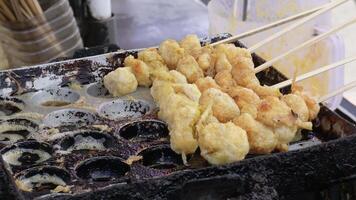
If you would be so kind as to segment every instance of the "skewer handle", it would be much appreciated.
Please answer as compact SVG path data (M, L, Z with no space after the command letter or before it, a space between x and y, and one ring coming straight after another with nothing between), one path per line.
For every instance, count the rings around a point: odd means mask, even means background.
M279 37L290 31L291 31L296 28L317 17L338 6L344 3L349 0L341 0L336 2L328 4L326 7L303 19L289 26L281 31L276 33L264 40L256 44L248 49L251 53L255 52L257 49L261 47Z
M343 24L335 28L316 37L294 48L276 57L256 68L255 69L255 73L261 72L262 71L268 68L280 60L293 53L299 50L316 43L326 38L336 32L346 27L355 23L356 23L356 17Z
M335 91L320 98L319 98L318 102L320 103L325 101L335 96L351 89L355 87L356 87L356 81L354 81L350 83Z
M298 19L302 18L311 14L326 7L326 5L324 5L319 7L318 7L289 17L283 19L257 28L229 38L216 42L211 44L211 46L214 46L225 43L231 43L243 38L262 32L281 25L285 24Z
M356 55L355 57L349 58L346 59L332 64L327 66L322 67L307 73L297 77L295 81L298 82L314 76L318 75L322 73L336 68L348 63L352 62L356 60ZM289 79L289 80L279 83L271 87L278 88L282 88L292 84L293 80L291 79Z

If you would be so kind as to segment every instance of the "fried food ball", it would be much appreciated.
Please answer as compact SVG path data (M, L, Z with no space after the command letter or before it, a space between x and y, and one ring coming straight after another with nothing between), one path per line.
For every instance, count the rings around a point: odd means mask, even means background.
M213 78L209 77L204 77L206 78L201 78L196 81L195 84L199 88L200 92L203 92L207 90L208 89L213 88L221 90L220 86L218 85L217 84Z
M152 82L150 78L150 72L149 68L143 61L136 59L132 56L131 55L127 57L126 57L124 61L125 67L130 67L138 82L138 85L142 86L147 87L151 86Z
M207 76L214 77L216 73L215 70L216 54L215 56L214 51L212 47L210 46L204 46L201 50L201 54L198 56L197 61L199 65L199 66L203 71L205 76Z
M277 149L281 151L285 151L288 150L288 144L295 138L298 128L302 128L310 130L312 129L312 123L308 122L302 122L298 117L294 115L291 109L285 102L280 100L279 98L270 96L263 99L259 107L258 106L258 111L257 120L270 127L273 128L274 132L278 138L278 142Z
M309 111L307 106L304 100L301 96L293 94L290 94L283 96L282 99L292 110L296 115L297 113L298 118L305 122L309 120Z
M232 70L232 66L229 61L226 55L227 54L221 53L217 56L217 59L215 65L215 69L216 73L218 73L222 71L226 71L224 70L230 71Z
M154 70L150 72L150 79L154 82L156 80L160 80L174 83L176 79L176 77L172 76L173 75L169 72L171 71L161 70Z
M111 72L105 76L104 77L104 85L106 89L108 89L109 93L116 97L128 94L133 92L137 90L138 83L135 76L131 71L132 70L128 67L123 67L125 68L119 68L114 71Z
M141 60L146 63L149 67L151 71L156 70L163 70L168 71L168 69L163 59L160 54L159 54L157 49L153 48L148 48L150 49L146 49L138 53L138 59Z
M221 165L243 160L249 151L249 145L247 135L245 131L231 122L225 124L223 123L211 123L204 127L199 133L198 142L201 152L201 156L207 160L210 164L217 165Z
M160 80L155 80L152 85L151 90L150 88L151 95L155 101L155 102L160 108L161 102L165 102L167 101L166 99L172 95L176 93L175 92L172 86L172 83L166 81Z
M186 51L184 52L192 56L196 59L198 58L201 52L202 47L201 46L199 38L198 39L197 35L194 35L190 34L192 35L188 35L180 42L180 46Z
M258 85L254 83L247 85L246 87L251 89L255 91L260 97L270 96L281 97L282 95L282 94L278 88L276 88L268 86L262 86L258 84Z
M172 85L176 94L182 94L189 98L191 100L195 102L199 102L200 96L201 98L201 93L197 86L194 84L174 84Z
M226 92L230 90L231 88L235 88L236 86L235 80L234 80L230 71L228 70L223 70L216 74L215 79L216 83L222 88L222 90Z
M175 70L171 70L170 72L169 70L170 75L172 76L174 84L175 83L188 83L188 82L185 76L181 73Z
M241 113L246 113L250 114L255 120L257 118L258 106L260 105L261 101L261 100L257 94L252 90L247 88L237 86L237 87L230 89L228 93L235 101L235 102L239 107L241 111Z
M220 44L215 48L215 52L217 55L224 54L225 54L228 60L231 64L237 59L244 58L251 60L252 60L252 58L251 54L247 49L243 48L236 47L234 44Z
M171 148L177 153L182 155L184 162L186 155L191 154L195 152L198 146L197 140L194 137L194 128L196 123L199 119L200 115L200 111L199 104L191 100L184 95L180 94L172 94L160 103L160 110L158 114L158 118L168 123L169 128L170 132L170 136Z
M204 74L202 70L199 66L195 59L192 56L188 55L184 55L184 57L183 58L179 60L177 67L177 71L183 74L187 79L189 83L193 83L197 81L200 78L204 77Z
M183 57L185 53L184 49L180 47L178 43L174 40L170 40L170 39L161 43L159 47L159 53L167 65L170 70L172 70L176 69L178 62Z
M292 112L291 108L284 102L279 99L279 98L271 96L269 96L264 99L263 99L258 107L258 111L257 120L263 123L268 126L275 128L281 126L281 125L294 126L297 120L297 118Z
M261 86L259 81L255 74L254 69L254 64L251 58L243 57L237 57L232 63L232 68L231 73L236 83L241 86L249 88L255 91L260 97L269 96L275 96L277 97L282 96L278 88L275 88L267 86Z
M251 58L237 58L230 64L232 64L232 68L231 72L233 77L237 84L245 87L249 85L260 85L260 83L259 81L255 75L254 68L254 64Z
M285 152L288 151L288 144L295 138L296 134L298 131L298 127L296 126L290 126L282 125L273 129L276 136L278 140L278 143L275 149L281 152Z
M203 110L205 110L210 103L213 103L212 109L213 111L213 115L221 122L227 122L232 121L235 117L239 116L240 112L239 108L234 101L229 95L225 93L220 90L214 88L210 88L202 93L201 97L199 101L200 105L201 105Z
M299 96L303 98L304 101L308 108L309 112L309 121L315 120L318 115L320 111L320 106L318 102L314 99L307 95L303 93L303 87L293 84L292 85L292 93Z
M244 113L239 116L240 117L235 118L233 122L238 126L245 130L247 132L249 144L250 144L250 153L257 154L268 154L272 152L276 147L278 143L278 140L274 133L272 129L257 121L249 114L248 113Z
M306 95L304 95L302 96L309 110L309 120L311 121L317 118L318 115L320 111L320 106L318 102L314 99Z

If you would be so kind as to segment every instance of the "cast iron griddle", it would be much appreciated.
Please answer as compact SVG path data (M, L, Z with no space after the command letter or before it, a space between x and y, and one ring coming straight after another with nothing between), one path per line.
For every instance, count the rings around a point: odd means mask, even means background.
M198 153L191 158L196 160L195 164L189 167L182 166L181 161L169 149L165 124L155 120L155 108L148 111L143 111L133 106L135 111L142 112L139 117L129 117L113 120L109 119L112 113L99 113L92 112L98 119L92 124L105 124L112 128L108 133L114 136L112 146L114 150L104 151L74 152L68 155L55 155L54 158L36 165L20 167L10 167L1 160L0 169L0 199L30 199L34 198L47 199L287 199L302 192L320 190L332 184L354 178L356 171L356 135L356 126L346 121L330 110L323 106L317 120L314 121L314 132L304 133L305 137L302 143L294 144L295 150L285 153L275 153L270 155L256 156L249 155L244 161L222 166L209 166L199 158ZM33 104L33 95L57 87L64 89L73 83L79 83L85 87L76 93L89 99L90 104L94 105L95 109L113 101L100 87L100 83L104 75L116 68L122 66L123 59L129 54L136 55L136 50L119 52L21 69L5 71L0 73L0 94L14 96L25 99L25 103ZM74 188L72 194L61 194L55 195L48 192L26 193L17 191L13 177L17 176L30 168L45 166L58 166L67 170ZM146 155L143 160L133 164L127 169L126 165L122 167L129 171L114 171L123 175L111 180L106 180L107 177L95 180L85 180L87 175L86 170L77 170L81 161L101 156L114 156L115 159L105 158L103 163L114 162L113 166L121 165L123 160L135 154ZM262 84L270 85L283 81L285 77L272 68L257 75ZM74 125L62 125L57 128L62 132L78 131L83 129L95 132L95 128L85 124L84 126ZM159 123L162 127L154 132L160 134L150 134L142 136L143 132L150 132L152 124ZM42 108L37 111L44 114L55 112L63 108ZM70 142L56 139L47 143L53 146L61 142L65 148ZM223 35L208 39L203 39L203 43L211 42L225 38L230 35ZM135 99L150 102L149 98L145 97L139 91ZM264 60L254 54L253 58L256 66L260 65ZM310 141L316 137L322 140L323 144L315 145ZM136 126L126 126L140 121L140 126L144 131L138 131ZM90 121L91 118L82 113L79 117ZM25 107L25 111L36 111L35 107ZM50 95L63 96L57 90ZM72 92L64 96L74 98ZM289 92L289 88L284 88L283 93ZM237 46L243 47L242 43L236 42ZM51 124L57 120L49 120ZM149 120L149 124L141 123ZM136 134L132 135L132 129ZM63 162L57 161L63 158Z

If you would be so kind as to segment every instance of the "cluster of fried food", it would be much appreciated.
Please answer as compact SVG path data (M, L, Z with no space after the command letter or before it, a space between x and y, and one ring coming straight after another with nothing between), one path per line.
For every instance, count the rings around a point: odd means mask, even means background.
M197 35L188 35L182 41L168 40L162 42L158 49L147 49L138 53L137 59L130 55L124 60L125 67L119 68L104 77L104 83L109 92L115 96L125 95L136 90L137 86L151 87L151 93L159 109L158 117L169 124L171 148L176 152L182 155L183 160L186 161L186 155L193 154L199 146L201 154L209 163L217 165L229 163L244 159L247 154L266 154L276 151L287 151L289 143L293 140L300 129L312 129L311 121L315 119L320 109L318 103L303 93L300 88L294 87L293 92L287 95L282 95L278 89L261 85L254 72L254 65L251 54L245 48L239 48L232 44L221 44L215 47L207 46L202 47Z

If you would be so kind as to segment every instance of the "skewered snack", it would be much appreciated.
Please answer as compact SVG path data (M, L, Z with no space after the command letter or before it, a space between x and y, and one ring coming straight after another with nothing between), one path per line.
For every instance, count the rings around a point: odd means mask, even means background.
M233 122L237 125L244 129L247 133L250 146L250 152L256 154L267 154L272 152L276 147L278 142L277 138L272 129L268 127L260 122L254 119L250 114L246 113L242 113L239 117L235 118Z
M165 81L159 80L155 80L151 89L151 94L155 100L159 105L160 110L158 114L159 118L167 122L169 126L171 147L174 151L182 155L183 160L186 162L186 155L191 154L195 152L198 146L197 141L194 137L194 127L200 116L199 104L193 100L188 97L184 92L180 93L176 92L172 83ZM196 92L200 93L196 87Z
M227 122L231 121L236 117L240 115L240 111L239 108L231 97L227 94L217 89L211 88L202 93L202 95L199 102L203 110L205 110L210 103L212 103L212 109L214 117L215 117L221 122Z
M296 136L299 129L312 129L312 123L309 121L314 119L319 111L319 104L304 94L301 89L295 86L292 93L284 96L280 93L279 89L267 86L261 86L254 72L254 65L251 54L248 50L236 47L232 44L220 44L214 48L210 46L201 46L196 36L190 34L179 43L173 40L166 40L160 45L159 50L149 49L140 52L137 59L130 56L125 59L125 65L136 77L139 86L150 86L152 82L151 94L159 108L158 117L169 125L171 148L177 153L181 154L184 162L187 163L186 156L194 153L199 146L202 155L210 164L224 164L242 160L248 153L257 154L267 154L273 151L288 151L288 145Z
M196 59L200 56L202 49L200 42L200 39L195 35L188 35L180 42L180 46L184 49L187 54L192 56Z
M152 82L150 79L150 71L148 65L146 65L146 63L138 59L136 59L132 56L128 56L124 61L124 63L126 67L130 67L132 72L135 76L137 80L139 86L142 86L147 87L151 86Z
M104 85L113 96L119 96L127 94L134 92L137 88L138 84L137 80L135 76L131 71L132 70L128 67L123 67L125 68L119 68L105 76L104 79Z
M165 62L170 70L176 69L177 65L179 61L184 55L185 52L183 48L181 48L177 42L173 40L167 40L163 42L162 43L159 48L159 52Z
M210 163L216 165L235 162L244 159L248 153L250 149L250 147L246 132L246 131L238 126L231 122L224 123L220 123L212 114L212 104L210 104L202 115L201 118L197 124L197 132L198 142L201 152L201 156L206 159Z
M196 81L195 84L199 88L200 92L203 92L207 90L208 89L213 88L221 90L219 89L221 89L214 79L210 77L204 77L206 78L201 78Z
M189 83L193 83L197 81L199 79L204 77L204 74L202 70L199 66L199 65L196 61L193 56L188 55L184 55L178 62L176 70L183 74L187 79Z

